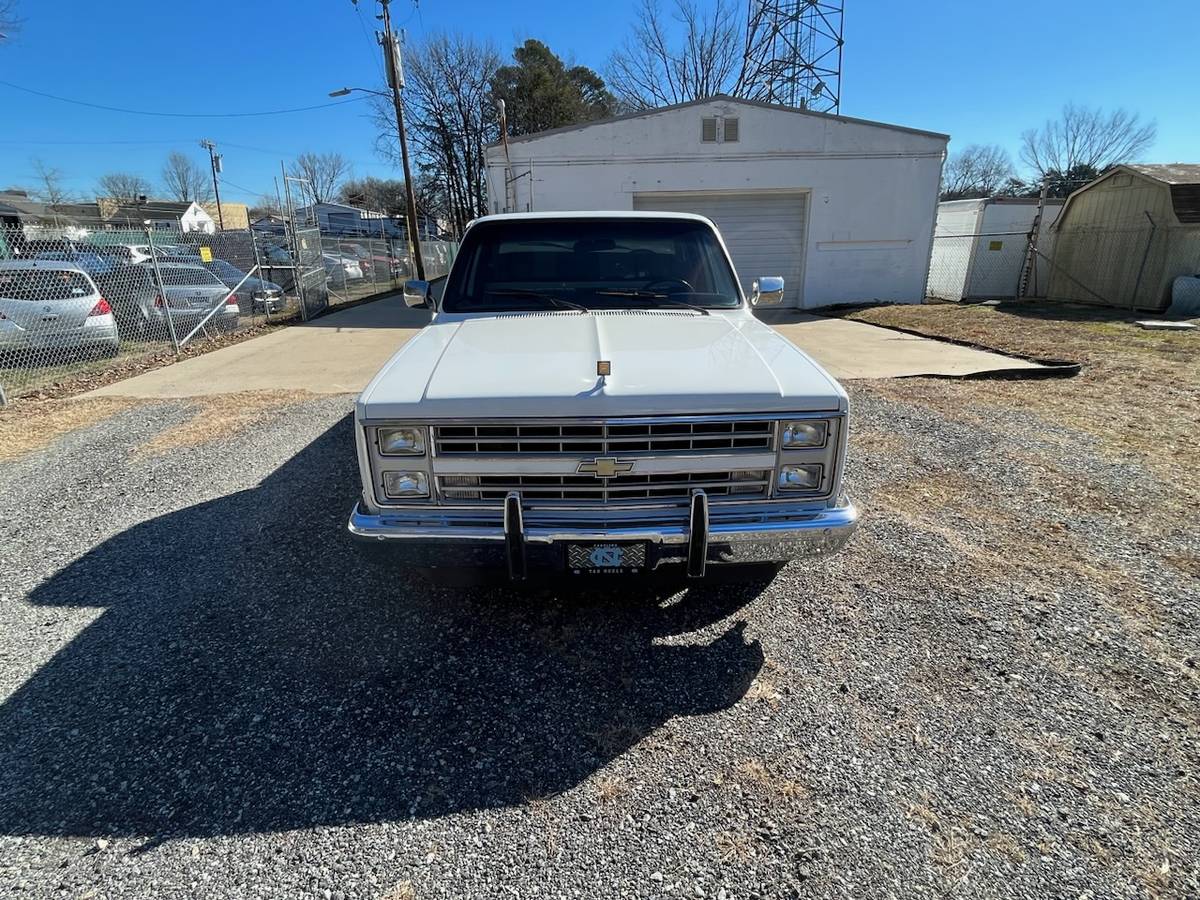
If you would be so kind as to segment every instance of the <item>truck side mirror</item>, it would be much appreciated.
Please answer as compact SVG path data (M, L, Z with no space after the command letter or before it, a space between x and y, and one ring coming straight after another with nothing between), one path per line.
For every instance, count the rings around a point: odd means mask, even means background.
M407 280L404 285L404 298L407 308L429 308L431 304L431 286L428 281L414 280Z
M750 300L751 305L755 307L764 306L774 306L782 304L784 292L784 278L777 276L760 276L752 285L752 292Z

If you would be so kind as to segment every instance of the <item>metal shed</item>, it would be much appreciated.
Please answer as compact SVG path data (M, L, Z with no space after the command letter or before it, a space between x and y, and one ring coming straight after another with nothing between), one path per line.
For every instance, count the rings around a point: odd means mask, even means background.
M1172 281L1178 276L1200 274L1200 164L1121 165L1073 193L1067 201L1055 227L1055 243L1049 291L1049 299L1158 311L1170 305Z
M930 297L953 301L1011 297L1017 294L1033 225L1038 220L1038 244L1048 253L1051 229L1061 210L1064 201L1060 199L1047 200L1039 213L1039 198L992 197L941 202L938 207L927 292ZM1043 266L1035 268L1027 288L1026 296L1044 296L1047 282Z

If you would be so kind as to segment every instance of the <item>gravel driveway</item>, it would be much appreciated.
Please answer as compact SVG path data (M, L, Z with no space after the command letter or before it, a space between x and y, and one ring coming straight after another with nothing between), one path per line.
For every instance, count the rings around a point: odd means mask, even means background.
M1087 433L1048 425L1026 410L933 403L916 383L857 383L850 481L866 522L845 554L743 585L562 587L540 592L432 588L399 572L364 567L342 528L356 489L348 396L128 404L0 467L0 891L14 897L311 897L324 898L531 897L1156 897L1200 894L1198 710L1196 532L1141 530L1138 511L1172 499L1170 480L1110 454Z

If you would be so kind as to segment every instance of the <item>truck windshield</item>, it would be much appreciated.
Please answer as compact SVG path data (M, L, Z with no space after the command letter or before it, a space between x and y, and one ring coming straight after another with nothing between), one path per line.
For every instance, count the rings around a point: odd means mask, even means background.
M449 312L561 309L642 309L660 307L733 308L742 303L730 265L711 228L701 222L682 219L565 219L480 221L467 232L443 294L442 309Z

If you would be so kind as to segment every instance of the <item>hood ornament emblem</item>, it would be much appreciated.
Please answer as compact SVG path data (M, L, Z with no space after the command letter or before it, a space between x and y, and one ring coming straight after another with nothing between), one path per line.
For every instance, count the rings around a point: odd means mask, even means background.
M622 473L627 473L633 470L635 466L635 462L631 460L620 460L613 458L597 458L590 461L583 461L578 464L577 473L582 474L592 474L599 478L609 478Z
M599 360L597 363L597 376L599 377L601 384L604 384L606 377L610 376L612 368L611 361L607 360Z

